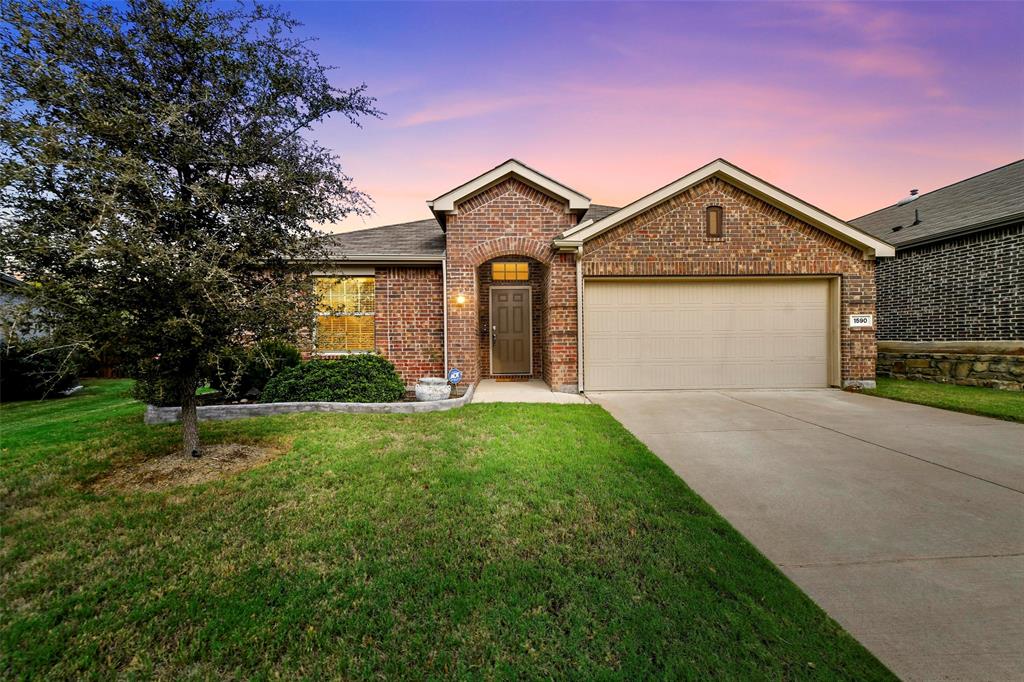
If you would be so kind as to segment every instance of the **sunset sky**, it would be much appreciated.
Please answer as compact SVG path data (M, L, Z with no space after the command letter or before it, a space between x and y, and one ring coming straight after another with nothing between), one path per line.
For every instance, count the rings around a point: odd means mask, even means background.
M365 81L387 117L358 129L337 118L315 130L315 137L339 153L345 169L373 199L377 213L367 218L353 217L333 229L354 229L428 217L426 201L513 156L591 197L594 202L621 206L720 156L846 220L897 201L913 186L923 192L1024 157L1024 3L688 3L684 4L532 3L513 4L284 2L282 6L305 24L301 32L319 38L315 45L341 87Z

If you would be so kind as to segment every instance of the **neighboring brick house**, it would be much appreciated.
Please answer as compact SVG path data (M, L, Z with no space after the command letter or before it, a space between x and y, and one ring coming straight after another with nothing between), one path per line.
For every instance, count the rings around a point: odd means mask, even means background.
M896 246L896 257L879 261L876 271L880 375L989 386L1020 390L1024 381L1024 159L922 195L913 194L897 204L855 219L850 223Z
M875 315L874 257L893 255L892 246L719 159L622 208L592 204L588 197L513 159L428 202L434 218L330 236L328 259L319 273L326 303L315 333L315 351L322 354L376 351L392 360L408 385L458 366L469 383L493 376L533 376L559 391L651 389L840 386L874 383L876 334L871 326L851 325L851 316Z

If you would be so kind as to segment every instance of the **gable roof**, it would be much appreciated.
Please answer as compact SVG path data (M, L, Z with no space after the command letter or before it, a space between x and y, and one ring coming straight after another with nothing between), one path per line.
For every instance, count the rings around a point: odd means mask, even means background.
M329 235L325 239L326 253L333 260L374 261L393 261L397 262L420 261L439 261L444 257L446 238L436 219L431 219L395 224Z
M850 221L855 226L899 247L945 239L973 231L1024 219L1024 160L1019 160L1001 167L918 196L915 200L901 206L895 205L878 210ZM915 224L915 217L920 221Z
M555 241L556 247L575 248L587 241L632 218L709 178L716 177L749 193L793 216L861 249L867 258L875 256L893 256L896 252L890 244L847 223L744 171L723 159L716 160L612 213L591 222L585 221L564 232Z
M514 176L528 184L552 196L565 200L572 211L585 212L590 206L590 198L515 159L509 160L428 202L429 206L443 229L445 225L445 215L454 212L458 203L510 177Z

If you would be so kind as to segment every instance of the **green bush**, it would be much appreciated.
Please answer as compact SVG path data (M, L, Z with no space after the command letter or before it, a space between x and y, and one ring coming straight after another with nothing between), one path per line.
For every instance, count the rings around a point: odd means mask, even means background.
M261 396L261 402L321 401L330 402L392 402L400 399L405 393L405 387L393 364L381 356L373 354L346 355L332 360L313 360L292 368L283 370L267 383Z
M248 349L235 348L215 358L206 371L211 388L222 392L227 396L241 398L262 392L268 381L276 374L286 368L298 366L301 362L301 354L297 348L284 342L271 340L260 343Z
M65 348L49 348L48 340L42 339L10 344L0 341L0 400L7 401L41 399L66 390L76 385L79 371L79 358L75 355L70 356Z

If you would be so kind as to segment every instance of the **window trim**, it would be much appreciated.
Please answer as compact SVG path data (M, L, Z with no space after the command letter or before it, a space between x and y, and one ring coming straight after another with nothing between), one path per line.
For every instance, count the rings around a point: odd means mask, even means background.
M314 314L314 321L312 337L312 350L315 355L327 357L333 357L357 354L371 354L376 352L376 273L365 274L345 273L324 273L314 275L315 280L325 280L370 279L373 285L373 310L369 312L348 312L336 310L323 310L317 309ZM319 344L320 319L328 317L334 318L343 317L370 317L372 320L371 347L355 349L320 349Z
M491 263L491 278L492 282L527 282L530 278L530 265L529 261L496 261ZM496 270L499 265L505 270L502 277L496 276ZM519 266L525 266L525 270L522 277L519 276ZM513 276L509 276L508 266L514 266L511 273Z

